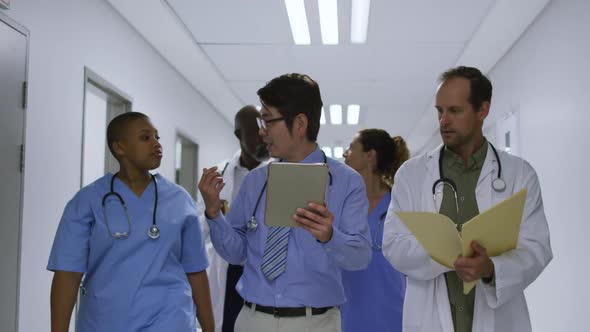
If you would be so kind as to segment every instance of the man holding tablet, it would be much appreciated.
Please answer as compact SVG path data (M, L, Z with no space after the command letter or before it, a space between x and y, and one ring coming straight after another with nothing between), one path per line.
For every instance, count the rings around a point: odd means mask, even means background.
M273 79L257 92L263 106L261 111L260 132L271 156L290 163L327 163L330 177L326 183L326 202L322 204L310 203L306 209L298 208L291 217L299 227L270 227L265 224L278 224L265 219L268 166L258 168L247 175L228 215L224 216L219 210L219 193L225 185L216 167L205 169L199 185L204 201L212 242L218 253L231 264L238 264L247 258L243 274L236 288L246 302L236 321L235 332L281 331L340 331L340 315L337 306L345 302L341 278L341 270L360 270L367 267L371 256L371 246L367 218L368 204L363 181L360 175L344 164L326 157L316 143L319 130L322 102L319 87L308 75L288 74Z

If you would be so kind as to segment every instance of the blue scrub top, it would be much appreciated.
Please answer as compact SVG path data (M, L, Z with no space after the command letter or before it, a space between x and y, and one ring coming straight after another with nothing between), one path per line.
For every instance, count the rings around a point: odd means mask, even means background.
M383 236L383 228L385 218L381 218L387 211L391 198L391 194L387 193L369 215L369 224L372 240L372 258L368 268L360 271L343 271L342 280L345 291L347 302L341 305L342 332L371 331L387 332L402 331L402 312L406 283L404 275L396 270L384 257L381 248Z
M159 239L150 239L146 233L151 225L155 195L153 180L139 198L121 181L115 178L113 190L121 195L126 204L131 225L130 236L125 239L114 239L107 230L101 202L104 195L110 191L110 182L113 174L108 174L80 190L66 206L56 234L47 269L84 273L77 325L77 332L96 331L196 331L196 310L186 273L204 271L208 265L204 244L196 212L196 204L184 189L156 174L158 189L158 203L156 220L161 232ZM128 231L128 224L122 206L114 196L109 196L106 203L106 212L112 233Z

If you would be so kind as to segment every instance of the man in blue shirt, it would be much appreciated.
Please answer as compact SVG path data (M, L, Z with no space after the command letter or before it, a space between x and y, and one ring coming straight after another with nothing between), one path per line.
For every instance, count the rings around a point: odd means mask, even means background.
M271 156L286 162L315 163L325 162L329 165L330 179L326 189L326 203L322 205L309 203L310 211L299 208L293 218L300 227L293 228L267 227L264 222L266 195L267 166L252 171L245 179L226 218L219 210L219 194L225 184L216 167L205 169L199 185L206 206L205 211L213 244L218 253L231 264L238 264L246 260L244 272L237 286L238 293L246 300L235 324L235 332L281 331L340 331L340 314L337 306L346 301L341 280L341 270L360 270L367 267L371 257L371 246L367 219L368 203L364 184L360 175L346 165L326 157L316 142L319 130L322 102L318 84L307 75L287 74L274 79L257 92L262 104L260 123L260 132ZM254 226L251 221L254 216L258 222Z

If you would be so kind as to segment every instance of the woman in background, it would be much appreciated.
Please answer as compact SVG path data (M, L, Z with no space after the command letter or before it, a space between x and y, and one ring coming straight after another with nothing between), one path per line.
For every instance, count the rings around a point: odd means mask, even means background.
M405 289L405 276L399 272L384 258L381 247L383 235L383 225L389 204L391 200L391 190L395 173L402 163L409 158L409 152L405 142L401 136L392 137L384 130L378 129L365 129L356 134L352 142L344 154L345 163L357 171L363 177L369 202L369 225L372 238L373 253L369 268L359 271L343 271L342 280L347 300L341 307L342 332L368 331L390 332L402 330L402 312Z

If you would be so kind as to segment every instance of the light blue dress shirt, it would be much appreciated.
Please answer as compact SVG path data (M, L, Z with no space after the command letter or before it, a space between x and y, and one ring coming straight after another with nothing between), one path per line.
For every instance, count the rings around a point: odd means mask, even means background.
M266 193L265 189L256 213L258 224L257 230L249 230L246 225L251 218L258 198L267 179L268 166L253 170L245 179L227 217L221 214L214 220L208 220L212 242L218 253L231 264L239 264L245 261L244 272L236 288L242 297L247 301L266 306L285 307L319 307L336 306L346 301L341 280L341 270L361 270L368 266L371 256L371 245L367 218L368 202L364 183L360 175L343 163L327 158L329 170L332 176L332 185L327 184L326 193L327 207L334 215L332 239L327 243L321 244L307 231L300 227L292 228L289 237L286 271L274 281L268 281L261 272L261 266L268 230L264 223ZM322 163L325 157L321 149L317 148L301 162L304 163Z
M345 271L342 276L347 302L341 305L342 332L372 331L385 332L397 332L402 331L402 313L406 284L406 277L392 266L385 258L381 249L383 237L383 231L385 216L391 200L391 194L387 193L369 215L369 225L371 233L373 246L373 256L368 268L361 271Z
M76 332L99 331L123 332L142 331L171 331L194 332L196 328L196 310L192 296L192 290L185 273L204 271L208 264L194 201L184 189L156 174L158 190L157 224L161 231L160 237L154 240L149 238L147 232L151 225L155 194L153 180L139 198L117 178L114 182L114 190L121 195L126 204L131 222L131 232L127 239L114 239L109 233L106 226L101 202L104 195L110 191L110 181L113 175L108 174L80 190L66 206L55 237L47 269L84 273ZM112 232L124 232L128 230L127 220L121 205L113 195L106 202L108 221Z

